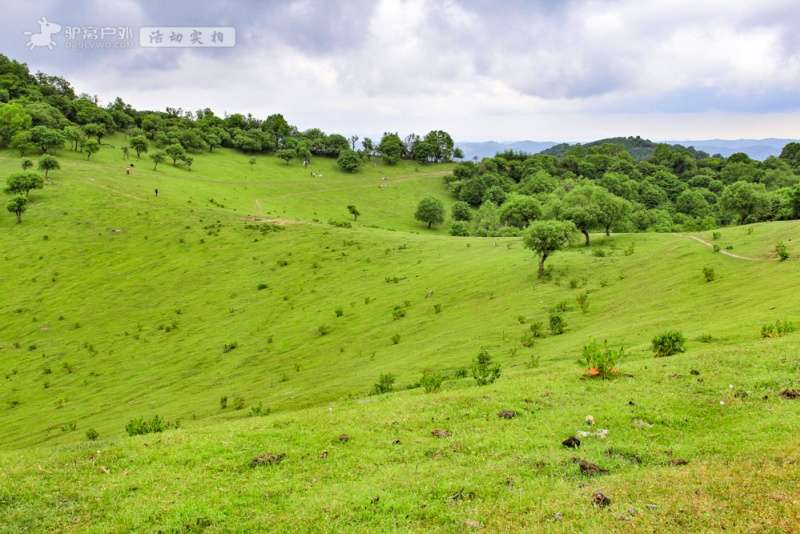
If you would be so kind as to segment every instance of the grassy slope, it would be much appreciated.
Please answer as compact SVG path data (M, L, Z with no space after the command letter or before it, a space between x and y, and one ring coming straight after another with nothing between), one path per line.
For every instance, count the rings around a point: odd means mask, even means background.
M244 156L224 151L197 157L194 171L138 164L129 179L115 153L106 148L88 163L65 154L54 184L32 194L34 205L19 226L10 215L0 220L3 241L0 406L1 442L6 448L45 444L63 447L30 449L1 456L0 512L10 527L63 528L75 518L80 529L112 530L193 527L223 530L310 521L309 530L357 524L364 528L458 528L473 520L495 529L516 525L538 526L559 510L567 519L551 528L633 528L633 524L586 507L590 493L559 444L591 412L613 437L604 442L590 439L581 455L615 470L601 485L617 503L626 502L644 512L643 502L659 500L662 510L635 518L644 529L680 525L679 508L694 527L760 523L748 510L761 508L767 528L780 529L799 514L797 492L775 497L780 487L797 481L797 471L780 467L796 457L797 405L775 396L797 376L797 338L759 341L760 324L778 319L798 320L800 308L786 289L797 282L796 262L747 262L719 255L687 237L648 234L595 237L595 246L612 254L601 258L578 246L554 255L555 281L541 284L534 276L534 257L515 239L459 239L444 237L445 227L429 232L411 217L417 201L428 193L447 199L436 168L365 168L355 175L340 174L328 160L313 163L324 178L311 181L303 167L264 157L250 173ZM482 345L503 365L504 376L495 386L478 389L467 379L448 381L442 394L427 396L418 391L362 399L380 373L394 372L401 386L415 382L426 367L452 374L469 363ZM610 385L580 382L574 359L591 336L626 346L628 376ZM741 254L767 257L778 238L797 256L796 221L723 230L722 244ZM522 348L520 316L546 322L549 309L562 300L570 303L567 332ZM649 339L668 328L679 328L691 339L709 333L720 340L709 345L690 343L689 353L656 363L649 358ZM182 421L184 429L154 437L122 438L128 419L155 414ZM277 410L275 415L222 425L209 423L242 418L247 412L218 408L223 395ZM244 228L244 219L251 216L309 220L266 235ZM250 471L246 462L257 453L288 452L284 464ZM329 227L327 219L346 220L350 202L364 213L352 229ZM463 485L478 497L449 506L447 498ZM609 446L640 457L641 465L604 455ZM668 452L692 460L685 468L667 468ZM510 422L495 419L500 408L516 409L523 416ZM105 442L77 446L91 426ZM429 434L437 425L454 431L454 437L438 441ZM589 313L578 311L575 296L589 291ZM747 481L746 498L736 502L732 486ZM16 159L0 159L0 175L16 169ZM714 266L718 279L706 284L701 270ZM264 514L242 518L240 510L264 506ZM409 308L405 318L392 320L395 304ZM335 438L343 431L355 437L344 446ZM636 428L631 418L648 420L654 427ZM525 367L533 354L541 360L538 370ZM690 367L701 370L702 383L687 374ZM179 327L170 332L158 328L175 320ZM385 172L391 188L376 188ZM223 354L223 345L235 341L238 348ZM739 390L751 392L745 400L732 397ZM60 430L73 421L78 431ZM632 242L636 252L622 255Z

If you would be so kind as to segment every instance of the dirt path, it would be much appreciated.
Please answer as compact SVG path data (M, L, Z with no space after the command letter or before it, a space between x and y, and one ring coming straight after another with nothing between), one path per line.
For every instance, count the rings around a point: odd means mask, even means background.
M762 258L755 258L747 257L731 253L724 250L719 250L719 252L730 257L743 260L752 261L766 261ZM714 245L698 237L689 235L681 234L672 234L674 235L684 237L688 237L708 246L709 247L713 248Z

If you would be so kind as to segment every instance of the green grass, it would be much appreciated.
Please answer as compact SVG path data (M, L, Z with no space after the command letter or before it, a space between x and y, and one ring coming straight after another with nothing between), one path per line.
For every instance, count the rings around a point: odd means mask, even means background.
M656 234L594 235L592 248L575 245L549 258L550 281L536 279L536 260L517 238L489 239L447 237L448 221L431 231L412 218L417 201L432 193L451 205L440 176L449 166L364 167L354 175L337 171L334 161L314 159L315 179L298 163L260 155L252 173L245 155L225 150L196 155L192 171L138 160L129 177L119 149L104 148L91 159L61 151L62 170L50 173L54 183L31 193L32 205L19 225L12 214L0 217L0 448L0 531L39 530L121 531L390 530L457 531L483 525L487 530L620 531L789 530L800 517L800 504L791 488L798 483L796 433L800 402L777 397L800 380L799 335L761 340L761 325L778 320L800 322L795 261L745 261L718 254L688 237ZM793 221L722 229L721 246L741 255L769 258L776 241L785 240L793 257L800 223ZM577 358L590 338L625 347L626 358L615 381L582 380ZM521 337L560 302L567 302L565 333L522 346ZM470 366L483 346L503 369L497 383L482 388L455 373ZM649 346L654 334L677 329L687 337L687 353L654 360ZM181 424L181 429L132 439L124 431L128 420L156 415ZM588 413L611 434L604 440L588 437L579 451L565 450L559 442L581 429ZM441 393L427 395L415 386L426 369L447 375ZM595 462L612 473L594 481L581 476L572 455ZM385 372L397 376L394 393L369 397L368 392ZM249 468L249 460L263 453L288 454L281 464ZM613 500L611 510L595 510L588 502L597 486ZM18 168L17 157L0 154L0 177ZM277 220L284 230L263 232L245 227ZM520 413L514 420L498 419L501 408ZM346 205L355 204L363 215L353 222ZM437 427L454 433L449 439L430 436ZM706 283L703 267L714 267L717 279ZM328 220L352 222L352 229L328 225ZM588 292L585 314L575 298ZM259 405L271 415L247 417ZM98 442L86 442L89 428L99 433ZM690 460L686 466L669 466L675 458ZM378 189L383 174L391 187Z

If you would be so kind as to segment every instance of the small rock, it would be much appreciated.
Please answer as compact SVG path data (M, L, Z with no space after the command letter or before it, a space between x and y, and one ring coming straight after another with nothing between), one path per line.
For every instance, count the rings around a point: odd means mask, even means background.
M682 459L673 459L668 462L668 465L673 466L680 466L689 464L688 460Z
M796 399L800 398L800 390L794 389L796 390L794 390L785 389L780 392L779 396L783 398L790 399Z
M343 443L347 442L349 440L349 436L347 434L343 434L339 436L339 441Z
M619 514L617 515L618 519L619 519L623 521L627 521L630 519L624 514Z
M506 419L511 419L517 416L517 413L513 411L507 410L503 410L498 413L498 417Z
M694 370L694 369L690 371L690 374L696 376L700 374L699 370Z
M577 431L578 436L582 437L586 437L595 436L601 439L605 439L610 432L606 429L602 429L595 432L581 431Z
M640 418L634 418L632 422L636 426L649 428L653 426L654 425Z
M591 499L591 502L593 506L607 507L611 504L611 500L606 496L603 493L600 489L596 489Z
M597 465L592 463L585 460L581 460L579 464L580 469L581 473L587 476L593 476L601 474L607 474L610 472L608 470L601 468Z
M441 438L448 437L452 436L452 433L448 431L441 429L436 429L431 432L431 434L435 437L439 437Z
M655 504L649 503L645 505L648 509L656 509L657 507L657 505Z
M477 529L481 529L484 527L478 522L473 520L469 520L465 522L465 526L472 528Z
M562 442L562 445L568 448L577 448L579 447L581 443L579 439L575 437L570 437L568 438Z
M327 458L328 454L328 452L329 451L325 450L320 453L319 453L318 457L322 459Z
M680 378L681 376L682 375L675 373L677 374L672 374L671 377L674 378Z
M636 516L636 510L633 508L628 508L627 513L632 516Z
M556 513L552 515L552 521L559 521L563 519L563 514L559 512Z
M260 465L267 464L278 464L286 457L285 453L278 454L266 453L253 458L250 462L250 466L253 467Z

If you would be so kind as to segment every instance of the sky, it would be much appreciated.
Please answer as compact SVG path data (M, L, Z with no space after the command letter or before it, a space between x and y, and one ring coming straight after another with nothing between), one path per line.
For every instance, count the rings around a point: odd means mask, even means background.
M795 0L273 0L222 0L206 3L177 0L28 1L0 0L0 52L38 71L67 78L78 93L97 95L102 106L119 97L137 109L164 110L167 106L192 111L209 107L218 115L248 112L261 119L278 112L300 129L319 128L328 133L379 137L383 132L418 133L443 129L458 141L588 141L604 137L637 135L654 140L800 137L800 3ZM180 33L176 27L187 29L179 47L149 46L153 28L163 28L162 36ZM203 45L189 46L189 31L200 28ZM210 34L219 30L225 46L210 46Z

